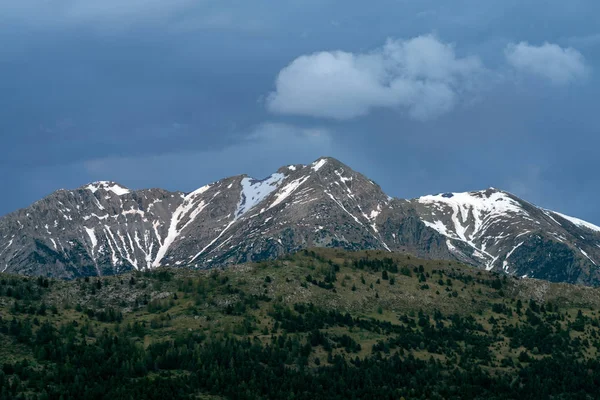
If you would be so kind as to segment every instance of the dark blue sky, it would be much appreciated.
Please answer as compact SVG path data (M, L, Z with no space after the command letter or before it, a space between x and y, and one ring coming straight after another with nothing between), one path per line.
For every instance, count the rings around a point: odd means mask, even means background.
M25 206L59 188L74 188L95 180L114 180L132 188L157 187L188 191L226 176L245 173L261 178L285 164L308 163L322 155L334 156L378 182L391 196L414 197L431 193L482 189L492 186L508 190L534 203L600 224L599 122L600 66L600 5L597 1L435 0L328 1L324 0L239 1L193 0L53 0L0 0L0 183L5 190L0 199L0 215Z

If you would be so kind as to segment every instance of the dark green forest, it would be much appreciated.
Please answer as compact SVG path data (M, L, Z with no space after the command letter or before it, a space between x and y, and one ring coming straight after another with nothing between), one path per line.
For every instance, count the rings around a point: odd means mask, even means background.
M0 275L0 399L13 399L389 399L597 399L600 392L600 363L596 357L600 348L599 290L504 276L445 261L418 260L409 256L372 252L351 253L334 250L303 251L279 260L210 271L195 271L165 268L119 276L81 279L69 282L41 278Z

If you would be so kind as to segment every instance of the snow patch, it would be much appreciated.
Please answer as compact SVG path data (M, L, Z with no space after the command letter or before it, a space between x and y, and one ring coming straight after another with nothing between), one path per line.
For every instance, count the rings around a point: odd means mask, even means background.
M97 181L99 182L94 182L84 187L94 193L99 190L111 191L117 195L120 196L130 193L130 190L120 185L113 182L105 181Z
M382 206L378 205L377 209L371 211L370 216L369 214L369 219L374 220L376 219L381 212L381 207Z
M334 171L334 172L340 179L343 183L350 181L352 181L352 177L345 177L341 174L343 174L343 169L341 172L337 170Z
M123 245L119 247L118 241L114 240L116 245L118 250L122 257L128 261L132 265L133 265L136 270L138 269L137 260L129 254L129 251L127 247L127 243L124 236L121 234L120 230L117 230L117 235ZM133 244L129 235L130 246L133 252ZM111 234L112 237L112 231ZM110 233L110 228L109 231ZM113 238L114 239L114 235Z
M600 232L600 227L578 218L572 217L553 211L551 212L567 220L575 225L579 227L582 227L593 231Z
M596 262L592 259L591 258L585 251L579 248L580 252L586 257L595 265L597 266Z
M180 234L197 216L208 205L203 201L196 203L194 201L194 197L207 191L210 187L210 185L206 185L185 196L183 203L176 209L172 216L167 235L157 252L156 256L152 264L153 267L158 267L169 248L174 242ZM187 215L188 221L181 227L179 227L181 220L182 222Z
M234 214L233 218L216 237L190 259L190 264L219 240L224 234L241 216L261 202L280 186L286 175L279 173L275 173L268 178L260 181L245 177L241 180L242 189L240 195L240 199L237 210ZM269 208L278 204L291 194L302 182L293 181L284 188L283 193L279 193L278 197L274 201ZM216 251L231 239L230 237L215 249Z
M438 220L434 221L433 223L425 220L421 220L426 226L435 230L439 233L445 236L452 238L456 237L455 236L452 232L449 231L442 221Z
M111 231L109 226L105 226L105 235L106 239L111 251L111 261L113 266L116 266L118 262L119 261L114 248L111 242L111 238L115 242L115 246L118 246Z
M561 225L556 219L552 217L551 212L551 211L543 209L542 208L542 212L547 216L553 221L557 224L562 227L562 223Z
M462 254L462 252L455 247L448 238L447 240L446 238L446 244L449 250L450 251L455 253Z
M4 247L4 248L0 253L1 254L9 248L13 243L14 239L11 239L6 247Z
M98 275L99 276L101 276L101 273L98 267L96 259L95 250L96 247L98 243L95 233L93 228L89 228L85 227L84 228L88 235L92 244L91 250L91 254L92 258L94 261Z
M521 242L518 244L506 255L505 260L507 260L514 252L516 250L522 245L525 243L523 242Z
M86 221L93 217L94 217L100 220L103 220L108 218L108 215L103 216L99 216L96 214L93 213L89 216L85 216L82 218Z
M274 207L283 202L287 198L305 182L309 179L310 176L305 176L300 178L299 178L290 182L281 188L277 194L275 200L271 204L266 210L261 210L261 212L265 211Z
M185 196L182 196L186 199L190 199L188 198L194 197L207 191L211 186L210 184L199 188Z
M509 267L508 258L512 255L514 251L522 245L525 243L523 242L521 242L515 246L505 257L504 261L503 262L503 269L505 272L509 272Z
M276 173L263 180L257 180L246 177L242 179L241 184L242 188L240 202L235 215L238 217L244 214L261 202L280 186L285 177L286 176L280 173Z
M93 228L89 228L85 227L85 230L89 237L92 244L92 254L93 252L93 251L97 245L98 242Z
M144 259L146 263L147 268L150 268L152 265L152 250L154 246L154 243L151 243L147 251L145 249L147 245L147 241L148 239L147 232L144 238L144 244L142 245L137 229L134 234L134 238L137 245L140 250L144 255Z
M134 206L131 206L130 210L123 211L122 214L123 215L134 215L136 214L141 215L142 218L145 217L145 212L138 209L134 209Z
M327 163L327 159L321 159L319 160L314 162L311 167L316 172L320 169Z

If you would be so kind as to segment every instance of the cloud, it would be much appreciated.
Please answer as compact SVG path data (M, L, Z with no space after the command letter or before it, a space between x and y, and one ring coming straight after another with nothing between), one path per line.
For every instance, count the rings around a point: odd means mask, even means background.
M473 56L461 58L456 55L453 45L444 43L430 34L406 40L388 40L384 46L369 53L353 53L341 51L328 51L300 56L280 71L276 79L276 89L267 98L266 104L269 111L284 114L331 118L341 120L367 115L374 108L388 108L405 110L413 119L424 120L435 118L450 111L475 84L478 77L484 70L479 58Z
M586 65L583 55L573 47L563 48L556 44L552 44L547 42L540 46L535 46L525 42L521 42L517 44L511 43L505 49L505 55L509 64L517 70L529 73L550 80L552 83L560 85L567 84L586 77L589 73L589 69Z

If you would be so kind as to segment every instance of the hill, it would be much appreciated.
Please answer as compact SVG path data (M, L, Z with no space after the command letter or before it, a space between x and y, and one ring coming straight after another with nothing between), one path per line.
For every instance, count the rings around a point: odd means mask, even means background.
M505 399L594 398L600 390L600 363L596 357L600 348L600 289L519 278L473 268L457 262L422 259L379 251L348 252L336 249L307 249L275 260L204 271L162 267L150 271L98 278L90 277L67 281L2 274L0 278L0 335L3 345L0 351L0 398L51 399L207 398L258 399Z

